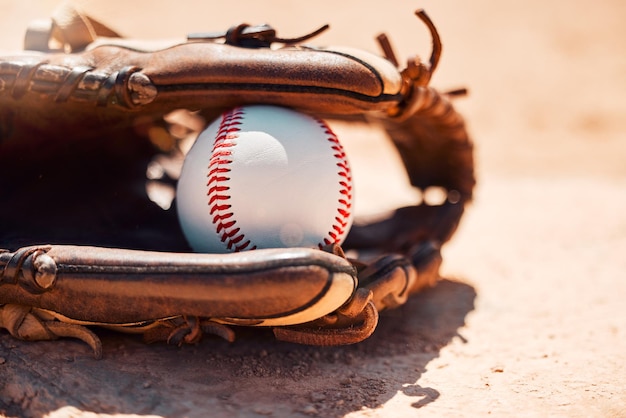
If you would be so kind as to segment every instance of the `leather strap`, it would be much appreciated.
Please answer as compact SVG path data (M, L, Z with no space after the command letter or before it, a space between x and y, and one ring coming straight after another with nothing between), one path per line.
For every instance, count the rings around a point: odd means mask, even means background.
M222 255L155 252L80 246L51 245L27 247L14 252L0 252L0 303L17 303L61 313L69 318L93 323L122 324L186 315L220 319L231 324L275 326L304 323L328 314L343 305L352 295L357 285L356 272L350 263L338 255L312 249L272 249Z

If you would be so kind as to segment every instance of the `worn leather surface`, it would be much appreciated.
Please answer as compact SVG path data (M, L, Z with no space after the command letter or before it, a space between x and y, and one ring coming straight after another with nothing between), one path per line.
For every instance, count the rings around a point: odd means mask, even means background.
M353 293L357 285L355 268L346 260L323 251L304 249L280 249L218 255L137 251L80 246L57 246L29 247L15 253L0 253L0 282L2 286L2 300L63 313L67 317L83 321L116 324L132 323L176 316L181 314L182 306L186 315L225 319L255 325L263 323L287 325L311 321L327 314L344 304Z
M7 110L0 121L0 149L20 146L24 135L34 135L42 138L58 136L68 140L78 137L91 137L105 129L112 131L131 126L138 118L156 118L175 109L184 108L190 110L223 109L243 104L263 103L295 107L302 110L338 114L355 114L363 111L386 110L400 101L401 76L391 63L379 57L360 51L351 54L346 50L291 47L275 50L268 48L247 48L208 41L194 41L147 53L120 46L103 45L87 51L70 54L32 54L0 57L0 106Z

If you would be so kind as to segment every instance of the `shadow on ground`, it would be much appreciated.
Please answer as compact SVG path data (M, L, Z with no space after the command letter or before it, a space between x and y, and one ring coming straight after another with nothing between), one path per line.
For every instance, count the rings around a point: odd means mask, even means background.
M427 366L454 337L465 322L466 315L474 309L475 291L469 284L445 279L433 288L415 296L403 308L383 313L375 336L357 345L331 348L309 347L274 341L269 332L245 331L234 344L207 337L200 344L181 348L159 344L145 345L139 337L98 330L104 345L104 359L96 361L81 343L70 340L30 343L15 340L3 331L0 335L0 367L3 377L0 383L0 412L10 416L39 416L67 407L97 413L116 413L176 416L221 416L298 415L340 416L366 408L376 408L400 392L415 398L414 407L418 409L438 400L439 388L421 387L419 381Z

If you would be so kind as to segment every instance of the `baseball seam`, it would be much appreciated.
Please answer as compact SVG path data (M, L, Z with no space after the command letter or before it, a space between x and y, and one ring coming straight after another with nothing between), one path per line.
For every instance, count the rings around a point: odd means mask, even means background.
M227 194L230 188L226 183L229 179L228 174L231 170L229 166L232 162L232 153L231 148L236 145L236 141L245 112L242 108L236 108L223 114L213 146L211 158L208 169L207 195L209 208L217 233L221 240L229 250L239 251L256 249L256 245L251 245L250 240L246 239L244 232L237 225L237 221L233 218L234 214L228 201L231 197Z
M337 137L327 124L323 120L317 119L316 120L322 129L327 136L327 140L331 143L331 148L334 152L333 156L337 159L337 163L339 180L339 194L338 205L334 222L323 241L323 244L327 245L340 242L343 236L347 233L352 207L352 179L351 170L344 150Z
M232 152L231 150L236 144L245 110L239 107L223 114L212 149L212 155L208 169L208 204L213 223L220 239L230 251L256 250L257 246L252 244L243 231L239 228L230 204L228 192L230 188L227 184L229 177ZM319 119L315 119L331 146L338 170L339 197L337 201L336 215L331 226L319 246L327 245L340 242L348 230L352 207L352 176L346 154L337 137L327 124Z

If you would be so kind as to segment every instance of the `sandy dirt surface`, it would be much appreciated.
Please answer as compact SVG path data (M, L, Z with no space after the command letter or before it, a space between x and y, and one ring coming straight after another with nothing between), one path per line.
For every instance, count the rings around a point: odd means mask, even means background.
M148 1L120 2L115 10L101 13L99 17L127 35L154 38L183 36L188 32L218 29L243 21L272 23L284 36L297 35L329 22L333 29L319 38L318 43L347 45L375 50L374 35L386 30L401 53L429 55L429 36L412 15L413 8L424 7L439 27L445 51L432 85L444 89L468 86L471 95L456 102L475 138L479 181L476 198L446 251L441 284L415 297L404 308L384 313L375 335L359 345L339 348L314 348L275 342L265 333L244 333L233 345L209 337L193 348L143 344L138 338L98 330L104 345L104 359L95 362L85 346L72 340L27 344L0 332L0 416L66 416L87 417L112 414L148 416L341 416L356 417L451 416L507 416L626 417L626 96L626 3L619 0L599 0L594 3L555 1L388 1L298 2L240 1L217 9L208 2L180 0L158 9ZM353 162L359 208L363 213L386 209L415 198L380 133L343 125L335 127ZM48 16L56 2L0 0L0 49L19 50L25 25L33 18Z

